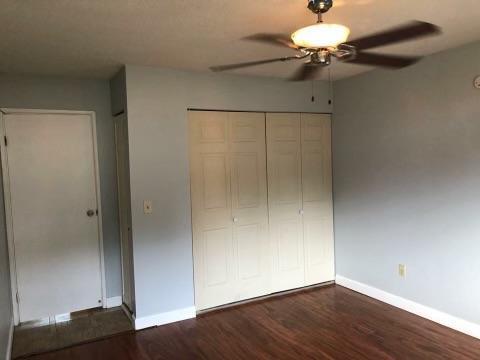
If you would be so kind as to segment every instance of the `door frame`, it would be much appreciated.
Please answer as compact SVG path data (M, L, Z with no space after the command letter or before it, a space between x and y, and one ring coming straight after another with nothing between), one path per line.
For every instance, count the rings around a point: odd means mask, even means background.
M126 270L124 262L124 255L123 243L125 234L123 234L123 227L121 211L120 194L121 190L119 186L120 182L119 165L118 165L120 157L118 151L118 142L119 144L117 125L122 119L127 122L128 127L127 115L125 112L121 112L113 117L114 125L115 148L116 158L116 167L117 191L117 206L119 213L120 247L121 268L122 284L122 306L126 307L128 311L129 316L134 313L135 294L134 290L134 286L132 284L134 280L133 277L133 273L129 274L130 276L131 285L129 290L131 294L130 295L130 304L125 303L125 272ZM131 257L132 262L130 271L133 271L133 253L126 255ZM131 242L130 241L130 236L127 241ZM129 225L131 232L131 224Z
M107 304L105 272L105 265L103 241L102 211L101 200L97 139L96 128L96 116L94 111L55 110L33 109L11 108L0 108L0 138L2 142L0 146L1 154L5 215L10 273L11 290L13 310L14 325L18 325L20 321L19 310L19 304L17 299L18 289L15 256L14 245L13 222L11 203L10 182L8 160L8 152L3 140L5 135L5 122L4 115L24 113L31 114L56 114L79 115L88 115L91 119L92 137L94 157L95 185L95 189L97 201L98 217L98 232L101 284L102 307L106 308Z

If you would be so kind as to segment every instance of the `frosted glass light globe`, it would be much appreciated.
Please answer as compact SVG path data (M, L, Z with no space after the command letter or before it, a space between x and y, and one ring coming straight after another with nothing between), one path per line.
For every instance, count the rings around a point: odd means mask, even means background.
M306 48L322 48L335 47L340 44L346 42L350 33L349 28L338 24L333 24L320 23L299 29L291 35L292 41L298 46Z

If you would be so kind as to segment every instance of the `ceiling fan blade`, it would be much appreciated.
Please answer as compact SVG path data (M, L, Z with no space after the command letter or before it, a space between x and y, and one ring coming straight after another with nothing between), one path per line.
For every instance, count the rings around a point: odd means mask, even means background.
M423 57L389 55L365 52L358 52L355 58L345 61L348 63L377 66L391 68L401 68L409 66L419 61Z
M322 69L322 65L314 65L310 63L304 63L289 79L289 81L301 81L315 79L316 75L320 73Z
M418 38L433 35L441 34L441 29L437 26L433 24L419 21L413 21L401 26L374 34L363 37L346 42L346 45L355 46L357 50L364 50L400 42L411 40Z
M259 42L272 45L292 48L293 49L298 49L298 47L294 44L289 36L284 34L266 33L257 33L243 38L243 40L246 40Z
M293 56L289 56L291 57L285 57L269 59L262 60L249 62L240 63L224 65L210 67L210 70L214 72L218 72L242 68L254 66L271 63L278 62L282 62L301 59L301 57Z

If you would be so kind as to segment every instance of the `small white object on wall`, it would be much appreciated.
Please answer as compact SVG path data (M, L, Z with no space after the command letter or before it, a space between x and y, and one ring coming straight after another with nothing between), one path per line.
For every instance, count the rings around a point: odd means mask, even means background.
M476 89L480 89L480 76L477 76L474 80L474 86Z
M153 202L150 200L144 200L144 214L152 214L153 212Z

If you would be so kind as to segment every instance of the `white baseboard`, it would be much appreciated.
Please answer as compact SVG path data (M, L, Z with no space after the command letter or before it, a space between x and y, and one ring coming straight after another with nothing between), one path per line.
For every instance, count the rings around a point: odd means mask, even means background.
M11 358L12 349L13 343L14 325L14 321L12 317L10 328L9 331L9 335L7 343L6 354L5 358L6 360L10 360Z
M429 307L401 297L384 291L366 284L361 283L344 277L340 275L336 275L336 282L337 284L345 287L370 297L386 303L404 310L437 323L476 338L480 339L480 325L454 316Z
M158 326L166 324L184 320L196 317L196 310L194 306L185 308L172 311L139 318L135 318L135 330L139 330L151 327Z
M106 308L110 308L117 307L121 306L123 302L122 297L123 296L117 296L115 297L111 297L106 299L105 309Z

